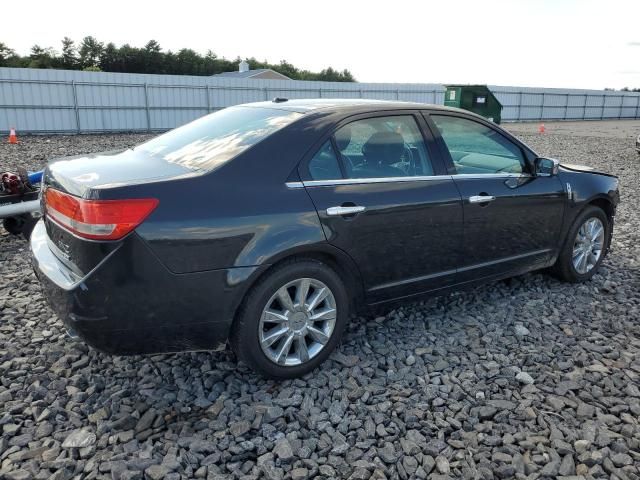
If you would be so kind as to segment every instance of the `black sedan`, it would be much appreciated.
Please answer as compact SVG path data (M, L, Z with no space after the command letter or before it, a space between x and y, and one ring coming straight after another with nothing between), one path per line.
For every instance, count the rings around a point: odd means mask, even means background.
M44 216L30 237L35 267L49 302L70 331L101 351L123 354L215 349L229 342L239 358L264 375L280 378L300 376L318 366L335 348L351 312L425 294L436 294L546 268L565 281L582 282L592 277L608 252L619 195L617 177L540 157L520 141L488 120L461 110L419 104L358 100L277 100L223 109L123 152L68 158L51 163L45 171L42 199Z

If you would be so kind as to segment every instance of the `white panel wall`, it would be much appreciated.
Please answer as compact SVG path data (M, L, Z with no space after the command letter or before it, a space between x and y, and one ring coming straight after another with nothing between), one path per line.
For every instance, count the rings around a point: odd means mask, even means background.
M444 86L436 84L341 83L335 82L260 80L192 76L133 74L53 70L0 68L0 132L6 132L11 126L23 133L71 133L119 131L158 131L170 129L210 112L236 104L267 100L277 96L289 98L363 98L417 102L442 105L444 101ZM565 119L640 118L640 94L589 90L547 89L495 86L489 86L503 106L502 121Z

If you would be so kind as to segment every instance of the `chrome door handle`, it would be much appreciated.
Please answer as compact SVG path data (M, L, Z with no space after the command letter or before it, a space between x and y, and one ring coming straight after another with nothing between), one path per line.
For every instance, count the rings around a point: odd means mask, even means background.
M480 203L485 203L490 202L495 200L496 198L495 196L485 195L476 195L478 196L473 196L469 197L469 203L475 204Z
M360 213L366 210L366 207L362 206L336 206L332 207L328 207L326 211L327 215L332 216L340 216L351 215L355 214Z

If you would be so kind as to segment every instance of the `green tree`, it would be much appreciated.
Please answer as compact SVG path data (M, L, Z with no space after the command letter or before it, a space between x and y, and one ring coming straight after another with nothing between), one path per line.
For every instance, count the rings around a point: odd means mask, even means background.
M105 45L92 36L85 36L78 46L70 37L63 37L61 55L57 54L52 48L34 45L29 56L19 56L5 44L0 42L0 66L42 68L58 68L82 70L133 73L160 73L190 75L210 75L230 71L237 71L241 58L231 59L219 57L210 49L203 55L191 49L183 48L177 52L163 51L158 41L152 39L142 48L134 47L128 44L117 47L112 41ZM356 81L348 70L339 71L329 67L320 72L316 72L300 69L285 60L273 65L266 60L258 61L254 56L246 59L252 69L272 69L294 79L336 81Z
M79 48L79 63L81 68L85 68L91 66L99 66L100 59L103 49L104 49L103 44L93 37L91 36L85 36L82 41Z
M65 36L62 41L62 51L60 59L60 64L62 68L67 69L73 69L77 68L78 64L78 58L76 49L74 41L68 37Z
M300 72L295 66L285 60L281 60L278 65L272 65L262 68L270 68L276 71L293 79L298 79Z
M102 52L100 58L100 66L101 70L114 72L119 70L117 69L118 55L118 49L113 42L109 42L105 47Z
M15 54L14 50L8 47L5 43L1 42L0 43L0 66L8 66L9 57L10 58L15 56Z
M145 46L142 52L144 68L145 73L155 72L156 73L165 73L164 58L160 44L155 40L150 40Z
M43 48L36 44L31 49L29 68L54 68L55 65L56 55L55 51L51 47Z
M178 71L174 73L188 75L200 75L205 72L201 72L201 56L193 50L184 48L180 50L176 56L176 66Z

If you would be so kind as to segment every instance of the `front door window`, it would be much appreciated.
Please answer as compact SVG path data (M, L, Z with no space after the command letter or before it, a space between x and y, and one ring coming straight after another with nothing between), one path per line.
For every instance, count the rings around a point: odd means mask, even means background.
M449 151L457 174L485 174L508 173L524 173L526 169L525 158L520 148L498 132L476 121L458 117L439 115L430 115Z

